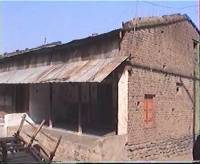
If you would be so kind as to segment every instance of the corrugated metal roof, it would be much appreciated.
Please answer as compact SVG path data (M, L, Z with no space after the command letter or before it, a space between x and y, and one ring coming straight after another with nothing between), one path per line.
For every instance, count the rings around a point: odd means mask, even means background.
M100 82L102 81L115 69L124 61L129 57L125 56L117 56L119 57L115 57L103 59L97 59L81 61L74 62L54 65L45 66L25 69L6 72L1 72L0 75L0 84L19 84L38 83L42 83L63 82Z

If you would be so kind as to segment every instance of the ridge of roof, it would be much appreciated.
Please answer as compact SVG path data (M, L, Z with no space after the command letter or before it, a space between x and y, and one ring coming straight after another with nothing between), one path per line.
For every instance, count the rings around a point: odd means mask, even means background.
M25 53L37 50L44 48L54 47L58 45L60 45L63 43L61 41L57 41L57 42L48 43L43 45L37 46L39 47L29 48L31 49L27 48L23 50L17 50L13 52L5 53L4 52L1 56L2 58L9 57Z
M153 27L161 25L165 25L172 24L183 21L187 21L192 24L192 25L199 34L200 34L200 32L196 25L195 24L190 18L187 14L183 14L177 13L175 14L159 16L143 17L133 18L133 19L128 21L124 23L123 21L122 26L124 30L129 30L134 28L138 29L143 28Z

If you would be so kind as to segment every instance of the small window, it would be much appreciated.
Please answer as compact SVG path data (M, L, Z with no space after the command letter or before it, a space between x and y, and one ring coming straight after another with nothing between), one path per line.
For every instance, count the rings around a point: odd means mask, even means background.
M146 94L144 98L144 117L145 127L147 124L147 127L152 127L154 124L154 109L155 111L154 107L154 103L153 98L154 100L155 95L150 94Z

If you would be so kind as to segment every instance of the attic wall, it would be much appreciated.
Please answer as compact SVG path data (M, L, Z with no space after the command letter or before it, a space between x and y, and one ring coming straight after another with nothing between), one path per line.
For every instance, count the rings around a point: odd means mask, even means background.
M85 41L85 42L80 44L80 46L78 43L71 46L65 45L58 47L49 48L38 50L40 51L31 52L26 54L18 55L12 57L6 58L0 61L0 72L15 70L20 69L26 69L30 67L35 67L47 65L51 64L55 64L71 62L82 60L86 60L96 58L103 58L116 56L118 53L119 43L118 34L117 36L111 37L106 37L102 39L98 40L90 41Z

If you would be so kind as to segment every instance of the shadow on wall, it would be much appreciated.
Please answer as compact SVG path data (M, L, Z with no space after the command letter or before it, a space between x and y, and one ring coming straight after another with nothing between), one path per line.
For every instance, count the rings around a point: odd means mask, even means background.
M180 80L182 84L182 85L186 92L189 98L192 103L193 104L194 104L194 100L193 100L192 96L187 88L184 84L181 78L180 79Z

